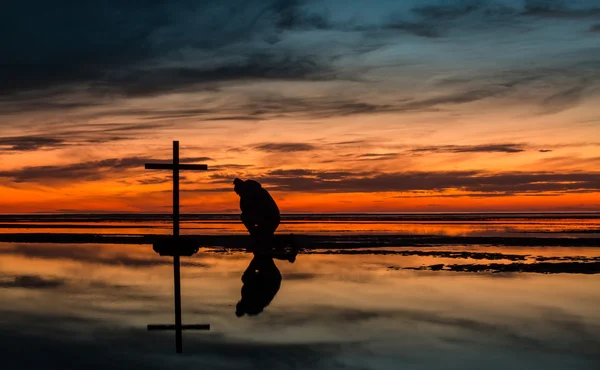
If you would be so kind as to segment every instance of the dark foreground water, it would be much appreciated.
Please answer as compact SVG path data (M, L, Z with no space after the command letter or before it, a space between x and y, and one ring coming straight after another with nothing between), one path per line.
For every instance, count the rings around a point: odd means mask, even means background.
M235 317L236 304L241 297L242 275L251 259L247 253L203 249L196 256L183 259L182 275L184 323L211 323L211 332L184 332L184 356L174 355L174 335L169 332L146 332L147 323L173 323L172 270L169 258L156 256L147 245L94 245L0 244L0 343L3 369L44 368L140 368L285 369L597 369L600 357L600 274L563 274L430 271L406 269L438 263L512 263L511 258L495 260L392 254L300 254L294 264L276 260L282 276L279 291L259 316ZM530 254L565 255L562 249L552 248ZM587 249L575 254L598 255L600 251Z
M415 245L359 245L354 249L314 248L301 251L294 263L275 260L280 276L272 271L259 284L263 292L277 293L259 315L236 317L236 305L241 298L242 278L253 256L243 252L244 246L202 248L195 256L182 258L183 319L186 324L211 323L211 331L184 332L184 355L174 355L174 332L146 332L146 324L173 323L173 273L170 257L159 257L148 244L45 243L0 242L0 349L2 369L46 368L211 369L598 369L600 350L600 247L588 242L586 246L461 244L429 244L419 237ZM579 231L575 239L586 238L593 241L597 220L588 218L581 222L549 219L503 231L520 234L532 228L542 238L557 240ZM327 233L330 237L345 235L345 241L364 234L364 230ZM481 230L482 224L465 220L454 227ZM31 235L15 226L9 234ZM420 231L414 235L445 236L437 231L424 234ZM353 230L353 221L335 227ZM379 229L400 238L399 233ZM76 224L73 220L52 221ZM559 230L564 235L551 237ZM111 224L124 221L102 221Z

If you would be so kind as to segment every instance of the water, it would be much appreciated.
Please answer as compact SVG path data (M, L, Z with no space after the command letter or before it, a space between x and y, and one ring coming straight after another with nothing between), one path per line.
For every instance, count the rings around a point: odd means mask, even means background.
M426 235L465 236L514 236L600 238L600 213L537 213L505 214L499 213L481 214L465 213L463 214L368 214L324 215L320 214L308 215L284 215L277 233L295 233L325 235L357 235L380 234ZM171 234L172 224L169 215L118 215L8 215L0 216L0 233L85 233L130 235L135 234ZM243 235L247 233L237 215L183 215L181 225L181 234L186 235Z
M600 273L585 273L499 272L493 266L482 272L455 272L447 266L462 265L484 266L521 264L528 265L573 263L595 264L600 257L600 247L468 245L392 246L336 250L318 249L299 254L295 263L275 261L283 278L278 293L259 316L235 317L236 305L241 297L241 277L253 256L234 248L202 248L195 256L182 258L183 323L211 323L211 332L184 332L184 355L175 355L173 332L146 332L146 324L174 323L171 258L157 256L150 245L128 244L4 243L0 244L0 342L4 368L129 368L160 369L173 367L227 369L597 369L600 358ZM377 233L404 233L409 227L442 221L429 229L433 235L458 229L476 233L536 234L549 239L558 232L572 238L576 229L583 239L592 237L599 224L595 218L573 219L550 218L525 220L505 217L496 224L487 220L335 220L335 234L364 235L363 224ZM167 220L75 221L67 218L50 222L72 225L88 224L92 228L47 228L53 232L93 233L106 229L119 233L133 233L129 228L112 228L105 225L135 226L145 235L150 225L161 224L168 230ZM329 222L321 219L290 222L302 232L332 234ZM219 224L226 231L240 230L233 222L189 220L195 235ZM43 231L19 225L4 229L10 233ZM19 221L40 225L50 221L30 220ZM427 267L442 264L442 271L432 271Z

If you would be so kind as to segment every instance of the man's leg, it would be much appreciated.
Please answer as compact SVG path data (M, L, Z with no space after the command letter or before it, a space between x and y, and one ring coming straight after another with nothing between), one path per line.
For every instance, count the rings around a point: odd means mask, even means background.
M242 214L241 219L243 223L247 229L251 237L251 245L247 249L248 252L254 251L258 248L260 248L260 240L259 242L260 236L259 227L255 223L255 219L245 216L247 215Z
M275 246L273 242L274 234L279 224L279 219L272 219L270 220L264 220L256 227L257 240L262 250L272 250Z

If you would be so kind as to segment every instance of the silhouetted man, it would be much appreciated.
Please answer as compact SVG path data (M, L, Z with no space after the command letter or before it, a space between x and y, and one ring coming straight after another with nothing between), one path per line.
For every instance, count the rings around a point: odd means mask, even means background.
M269 305L279 290L282 279L282 275L271 257L263 255L255 255L244 273L242 277L243 286L241 292L241 299L236 306L236 316L241 317L244 315L255 316L261 313L265 307Z
M238 178L233 181L235 191L240 197L241 220L244 224L253 238L256 246L260 245L266 247L271 246L270 241L280 222L280 213L279 208L269 193L257 182L253 180L248 180L244 181Z

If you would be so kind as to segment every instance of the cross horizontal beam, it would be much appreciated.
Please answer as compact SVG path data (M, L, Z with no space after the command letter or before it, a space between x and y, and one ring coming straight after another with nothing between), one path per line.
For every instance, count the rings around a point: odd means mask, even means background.
M148 331L162 331L175 330L177 329L177 325L168 325L170 324L164 325L158 324L156 325L148 325L147 328ZM193 324L191 325L181 325L181 330L210 330L210 324Z
M172 163L145 163L145 169L160 170L172 170L176 169L183 170L207 170L209 166L202 164L178 164L176 168Z

